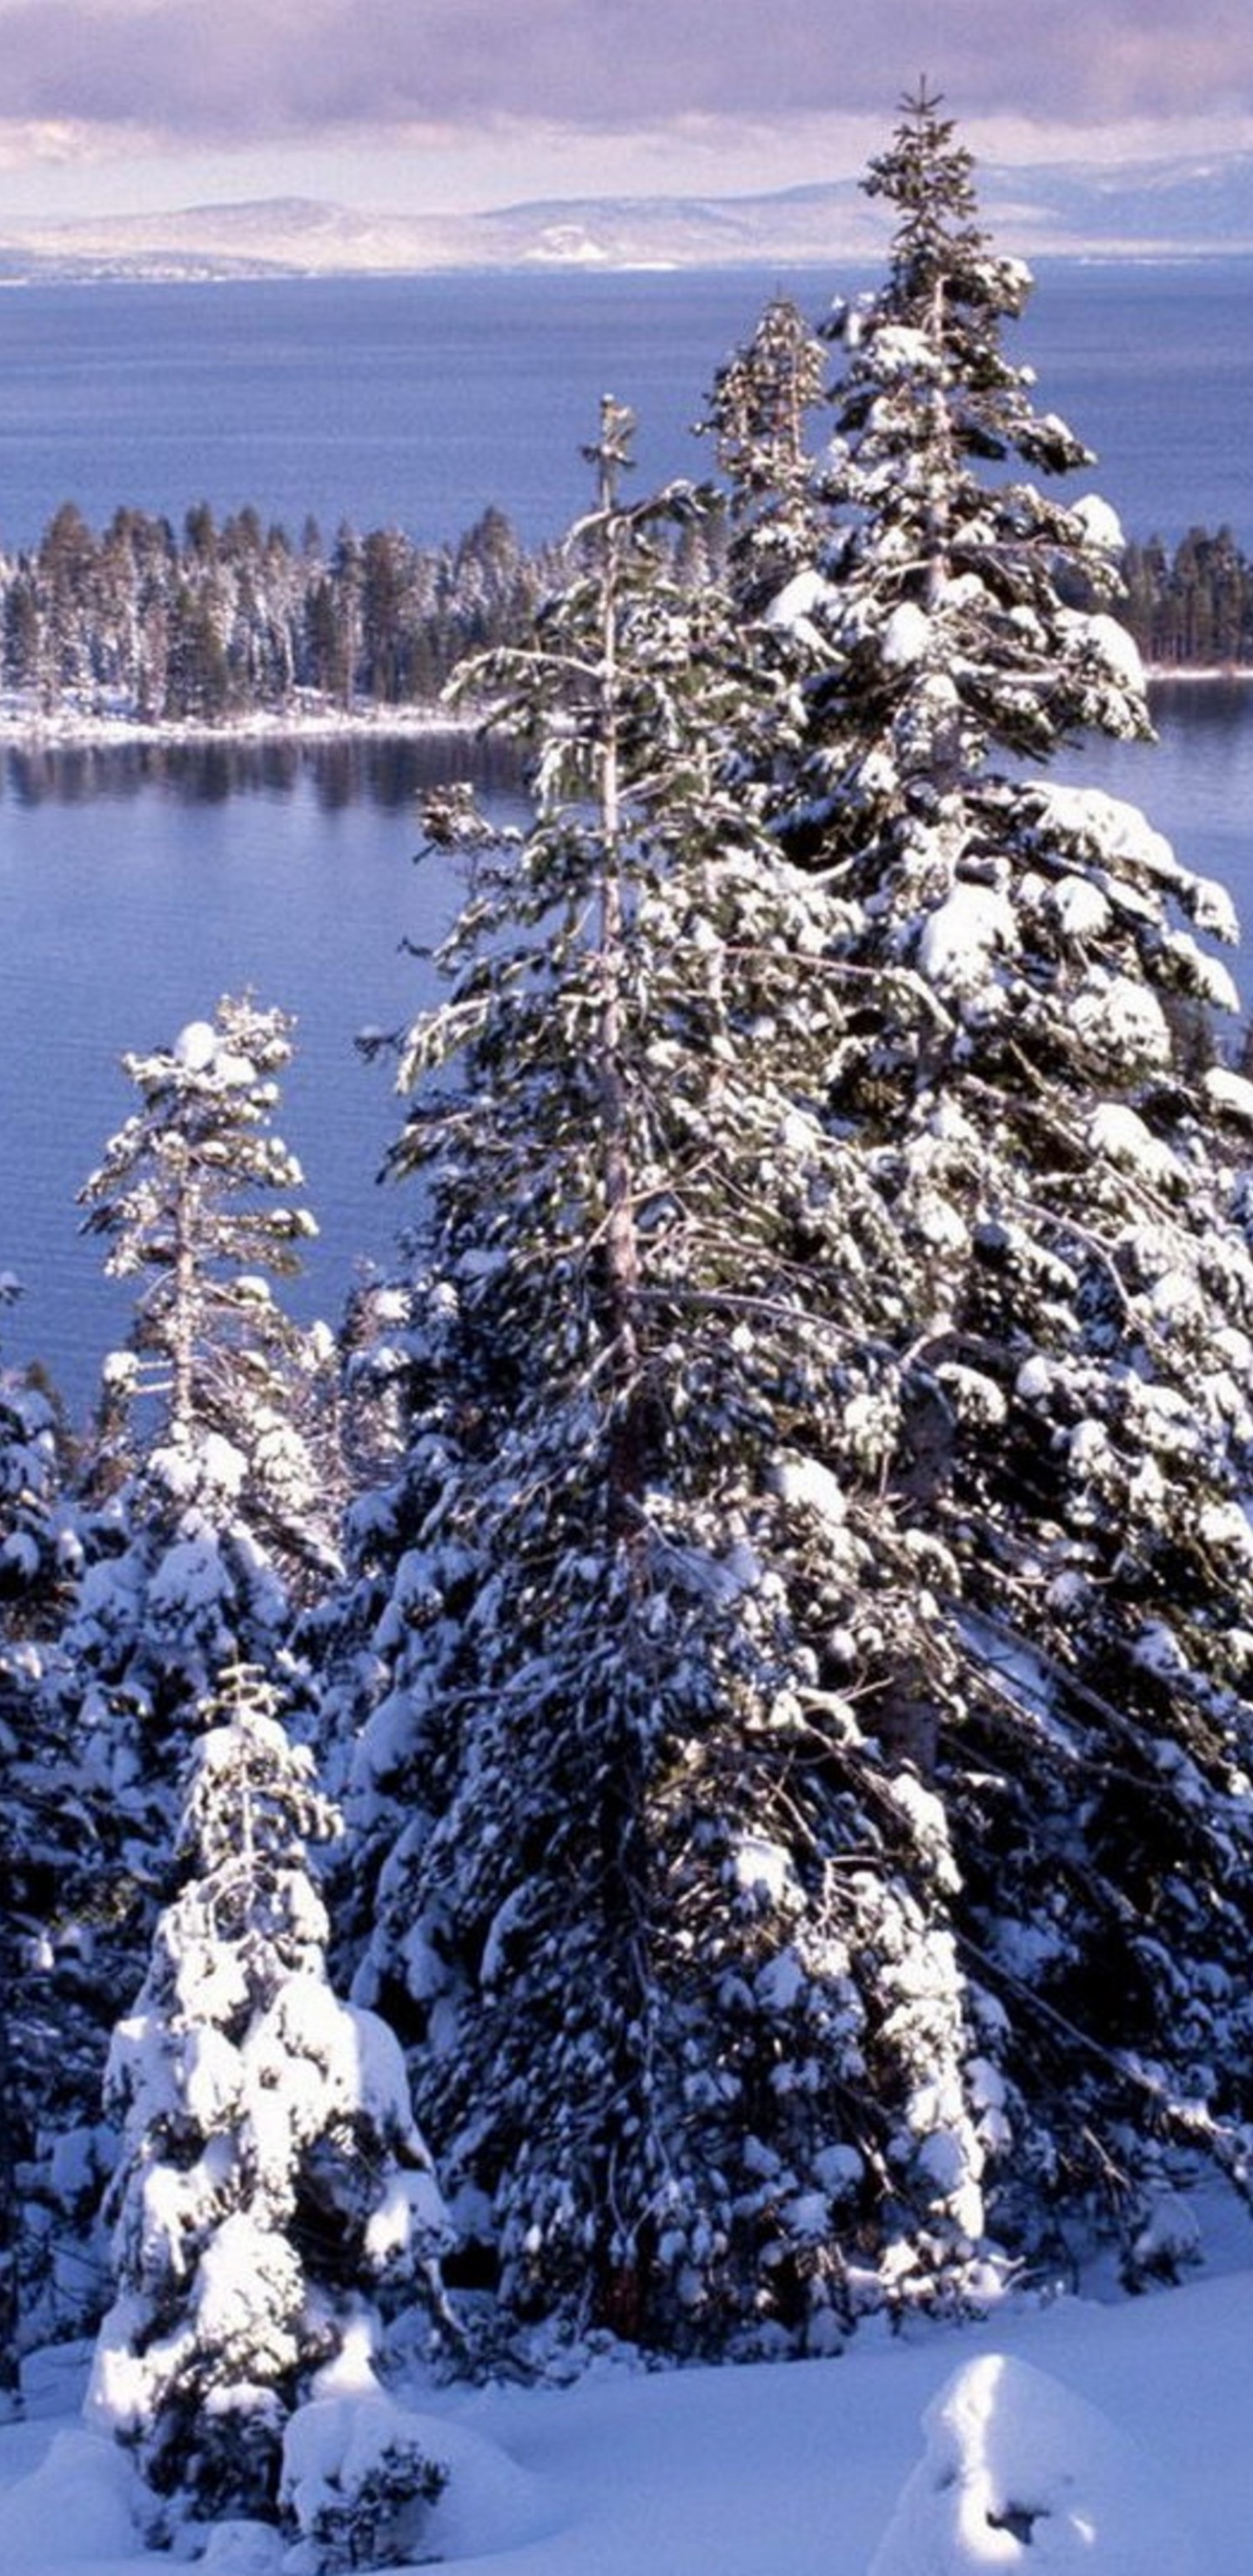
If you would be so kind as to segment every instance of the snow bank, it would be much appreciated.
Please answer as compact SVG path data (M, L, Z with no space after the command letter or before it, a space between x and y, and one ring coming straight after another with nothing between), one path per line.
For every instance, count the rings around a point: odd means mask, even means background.
M409 2423L451 2473L444 2495L430 2508L421 2543L459 2576L807 2576L1081 2576L1249 2576L1253 2522L1253 2449L1248 2440L1248 2347L1253 2298L1246 2215L1233 2198L1227 2217L1207 2203L1207 2243L1226 2241L1227 2274L1129 2300L1073 2297L1006 2303L985 2324L888 2332L868 2323L838 2359L656 2373L602 2360L573 2385L412 2386ZM125 2454L74 2425L84 2369L82 2349L33 2356L24 2373L29 2416L0 2428L0 2572L21 2576L170 2576L171 2556L149 2553L126 2512L132 2477ZM226 2520L194 2536L207 2576L284 2576L289 2542L257 2523ZM953 2556L952 2519L982 2478L984 2495L1038 2508L1028 2543L1008 2523L976 2531L980 2555ZM947 2417L919 2467L918 2424ZM956 2471L952 2490L938 2488L936 2443ZM1082 2550L1076 2517L1102 2517Z
M417 2426L448 2473L448 2485L430 2509L424 2532L425 2545L438 2561L454 2563L512 2552L551 2533L559 2516L547 2483L524 2470L502 2448L464 2424L424 2415Z
M0 2496L0 2565L8 2576L39 2576L39 2571L88 2567L101 2576L112 2563L132 2565L140 2547L133 2507L137 2484L125 2454L109 2437L74 2427L56 2433L39 2465Z
M1073 2571L1076 2576L1201 2576L1200 2556L1180 2528L1149 2455L1070 2388L1032 2364L1000 2353L987 2353L959 2368L925 2414L925 2456L907 2482L887 2533L871 2564L870 2576L974 2576L978 2570Z

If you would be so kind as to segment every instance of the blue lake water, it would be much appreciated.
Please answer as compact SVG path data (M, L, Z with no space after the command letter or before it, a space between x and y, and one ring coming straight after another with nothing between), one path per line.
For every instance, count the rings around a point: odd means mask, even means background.
M412 867L422 783L461 772L465 747L455 742L170 755L130 752L0 758L0 1270L16 1271L27 1293L1 1328L7 1357L44 1359L79 1416L91 1400L104 1350L125 1330L130 1297L101 1282L100 1247L79 1237L73 1195L131 1106L119 1055L161 1044L243 985L296 1013L298 1049L280 1123L303 1162L322 1233L297 1300L300 1312L337 1318L359 1256L387 1256L405 1201L373 1178L400 1116L382 1068L359 1063L354 1034L410 1015L430 992L429 972L399 946L434 934L456 895L446 874ZM585 501L578 446L594 432L599 394L610 388L640 411L640 486L708 463L688 429L716 366L780 282L816 317L837 278L497 277L204 287L23 290L0 295L0 544L30 543L65 497L99 523L123 500L176 518L201 496L223 511L251 500L266 518L403 525L425 540L456 535L489 500L506 508L528 539L556 533ZM1019 348L1037 369L1041 407L1060 409L1103 456L1091 480L1138 533L1225 521L1253 548L1253 262L1217 261L1196 269L1044 269ZM1191 864L1228 882L1253 923L1253 691L1205 687L1162 694L1157 747L1098 746L1066 769L1142 804Z
M188 1020L210 1016L221 994L251 988L259 1001L294 1013L297 1045L276 1124L299 1156L321 1232L286 1303L303 1317L338 1319L361 1257L386 1257L404 1217L403 1192L376 1179L401 1115L385 1059L366 1065L353 1043L363 1029L403 1026L435 988L431 969L403 948L436 940L456 907L458 880L444 862L416 864L422 791L466 769L463 739L306 747L299 751L115 753L0 758L0 1219L0 1266L22 1281L22 1301L0 1324L7 1358L41 1358L77 1414L93 1400L103 1353L127 1331L131 1290L102 1279L103 1245L82 1238L74 1195L138 1101L120 1068L121 1054L170 1044Z
M404 1220L410 1192L375 1178L402 1116L385 1063L363 1064L353 1042L363 1028L398 1026L435 994L433 969L402 946L437 938L456 901L459 885L443 861L414 863L423 788L466 770L466 743L453 740L239 752L107 753L0 759L0 1265L23 1280L24 1298L0 1327L9 1359L41 1358L80 1418L92 1401L104 1352L127 1331L130 1291L102 1280L100 1243L81 1237L73 1196L134 1104L118 1063L123 1051L170 1043L182 1026L243 987L295 1013L297 1053L284 1085L280 1129L301 1159L321 1235L288 1302L303 1318L337 1321L361 1259L387 1260ZM1227 882L1253 928L1253 687L1176 688L1160 700L1161 734L1156 746L1091 745L1059 769L1142 805L1190 864ZM500 780L490 794L518 820L526 809ZM1253 956L1243 980L1253 1000Z
M398 525L425 542L457 536L489 502L505 508L529 543L556 535L587 503L580 447L595 435L601 393L611 391L639 414L640 489L674 475L706 472L709 449L690 434L718 364L751 330L769 293L782 286L817 321L835 293L869 281L845 267L796 273L530 274L11 289L0 293L0 545L29 547L66 498L99 525L123 502L180 520L203 497L221 514L249 502L297 535L309 513L324 527ZM1060 410L1100 456L1096 482L1134 534L1176 537L1197 518L1229 522L1253 544L1247 425L1253 413L1253 258L1170 266L1040 263L1035 296L1009 347L1038 373L1042 406Z

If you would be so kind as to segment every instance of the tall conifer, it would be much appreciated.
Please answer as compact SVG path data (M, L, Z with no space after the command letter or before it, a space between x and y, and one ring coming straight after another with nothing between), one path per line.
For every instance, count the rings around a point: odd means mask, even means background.
M927 1557L884 1509L876 1478L886 1355L932 1315L925 1251L906 1242L876 1169L825 1117L830 1090L865 1005L861 979L829 972L829 898L765 834L734 771L744 705L736 629L715 589L694 600L671 577L666 530L704 503L686 487L634 507L622 498L629 424L610 404L593 457L599 488L577 575L524 648L469 673L534 754L536 826L497 861L476 850L471 894L443 958L451 994L409 1033L401 1074L415 1096L395 1165L425 1175L429 1215L414 1315L389 1346L412 1372L406 1472L359 1516L358 1577L374 1608L375 1700L357 1751L355 1817L376 1872L360 1991L413 2036L421 2109L461 2220L493 2247L506 2318L608 2324L674 2350L829 2345L867 2303L963 2298L981 2274L984 2091L949 1927L934 1907L952 1872L940 1804L876 1745L844 1690L847 1602L869 1589L886 1659L908 1600L908 1646L880 1684L884 1719L906 1728L932 1649ZM466 812L449 799L442 830L465 842Z
M1235 939L1233 910L1131 807L1037 772L1088 727L1131 739L1150 732L1138 659L1116 617L1118 528L1098 500L1063 501L1039 481L1092 463L1002 347L1030 289L1025 269L992 253L979 222L971 158L924 89L866 183L896 223L885 287L835 311L844 360L816 484L825 521L810 556L757 611L761 653L790 676L799 719L762 778L778 834L830 896L829 972L862 978L862 1008L825 1100L827 1123L869 1150L901 1234L928 1270L928 1298L881 1358L882 1411L863 1463L897 1535L928 1561L930 1656L916 1656L909 1768L944 1809L954 1869L941 1909L999 2060L1004 2161L994 2217L1018 2250L1092 2199L1136 2242L1173 2138L1243 2171L1249 2037L1241 1968L1253 1906L1250 1469L1253 1295L1245 1157L1253 1090L1216 1060L1218 1027L1237 995L1208 941ZM866 1594L849 1604L850 1684L867 1725L919 1633L920 1593L886 1636Z

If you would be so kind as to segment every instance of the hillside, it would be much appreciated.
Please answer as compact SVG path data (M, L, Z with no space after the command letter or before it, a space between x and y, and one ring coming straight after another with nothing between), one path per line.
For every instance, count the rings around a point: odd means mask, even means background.
M462 216L368 212L318 200L278 198L14 229L0 240L0 282L419 272L459 268L792 266L877 252L882 229L856 178L736 196L548 199ZM986 168L983 193L990 230L1023 255L1159 258L1253 251L1253 154L1121 164L1084 163Z

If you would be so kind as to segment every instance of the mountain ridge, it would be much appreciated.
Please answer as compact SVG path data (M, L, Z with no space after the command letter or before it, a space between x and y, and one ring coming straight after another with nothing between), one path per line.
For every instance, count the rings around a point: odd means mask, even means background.
M817 264L882 256L883 218L852 176L748 193L528 199L502 208L457 215L371 212L321 199L291 196L195 205L168 212L0 227L0 283L416 273L464 268L667 268ZM1091 162L980 167L982 217L999 247L1028 256L1175 258L1253 251L1253 153L1228 152L1110 166Z

